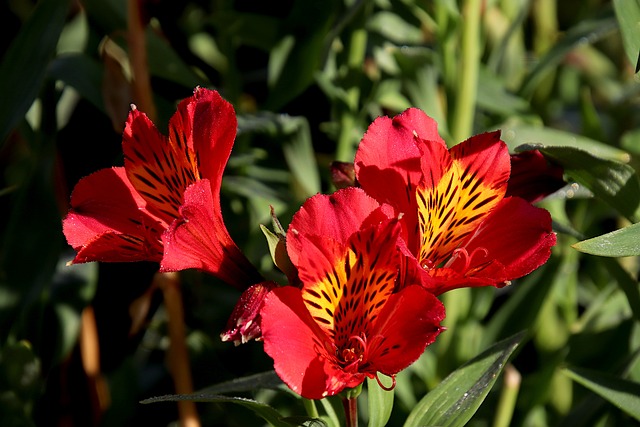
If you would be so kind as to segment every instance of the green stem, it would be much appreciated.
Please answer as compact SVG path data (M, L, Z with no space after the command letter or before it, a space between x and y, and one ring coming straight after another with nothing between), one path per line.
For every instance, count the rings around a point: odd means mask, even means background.
M517 370L510 364L505 367L504 374L504 386L501 393L498 404L493 425L493 427L509 427L512 419L521 381L521 376Z
M302 399L303 405L308 416L312 418L319 418L319 413L318 411L314 400L304 398Z
M343 161L353 161L355 146L354 133L360 100L360 88L357 86L352 86L347 91L347 110L343 111L340 120L340 133L338 138L336 154L336 160ZM347 64L350 70L362 69L366 54L367 32L365 28L357 28L352 32L349 42L349 48Z
M465 0L462 12L462 33L459 83L451 132L455 142L460 142L472 135L477 93L479 65L481 56L480 41L481 36L480 32L481 0Z
M357 400L357 396L351 397L346 396L342 398L343 407L344 407L346 423L346 427L357 427L358 425Z

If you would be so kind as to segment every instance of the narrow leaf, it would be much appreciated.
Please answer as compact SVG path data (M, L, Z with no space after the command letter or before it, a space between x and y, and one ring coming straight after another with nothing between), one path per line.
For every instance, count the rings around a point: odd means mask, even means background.
M291 422L287 421L284 416L277 411L272 407L268 405L251 399L236 397L231 397L223 396L207 393L194 393L185 395L167 395L149 398L141 401L140 403L144 404L162 402L192 401L195 402L220 403L232 403L240 405L249 409L262 418L274 427L289 427L301 425L301 421ZM310 421L313 419L305 419L305 421Z
M2 98L0 105L0 143L5 140L9 133L24 116L37 96L48 71L48 65L54 55L58 39L63 28L67 12L70 5L70 1L44 0L39 2L29 19L21 29L17 37L13 40L0 65L0 91Z
M464 426L471 418L483 402L509 358L522 341L526 332L521 332L494 345L480 354L452 373L422 399L410 414L404 427L431 426Z
M614 0L613 4L615 12L620 28L624 48L630 63L635 67L640 53L640 38L638 38L638 28L640 24L640 0ZM636 73L639 71L636 68Z
M212 394L233 393L237 393L250 391L254 391L258 389L275 389L282 385L283 383L274 371L268 371L227 381L210 386L198 391L197 394Z
M572 247L578 251L594 255L610 257L615 257L636 256L640 255L640 222L627 227L573 244Z
M634 382L616 377L611 374L579 368L566 368L563 372L578 383L592 391L608 401L615 406L640 421L640 383Z

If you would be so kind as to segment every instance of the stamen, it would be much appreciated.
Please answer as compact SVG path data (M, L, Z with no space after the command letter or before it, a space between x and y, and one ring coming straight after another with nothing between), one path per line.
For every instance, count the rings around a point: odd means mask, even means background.
M379 373L380 372L376 372L375 376L376 380L381 388L386 391L390 391L394 389L396 385L396 380L395 375L391 375L392 382L391 386L387 387L388 386L383 385L378 375Z
M454 249L450 258L445 265L445 267L450 267L456 259L461 258L464 264L464 266L462 270L463 274L468 271L472 261L475 256L480 252L485 259L488 255L488 250L483 247L479 247L474 249L470 255L466 249L467 248L458 248Z

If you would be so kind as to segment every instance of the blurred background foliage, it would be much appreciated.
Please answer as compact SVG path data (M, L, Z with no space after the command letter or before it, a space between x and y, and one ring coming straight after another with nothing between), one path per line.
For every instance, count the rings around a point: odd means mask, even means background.
M245 0L137 1L113 0L9 0L0 4L0 25L6 35L0 43L0 233L0 425L110 426L167 425L178 419L175 403L139 404L141 399L175 392L167 362L167 318L162 296L152 280L157 266L140 263L65 266L74 255L61 234L61 219L67 211L70 191L80 178L101 168L122 164L121 132L131 102L150 113L163 134L177 101L189 96L197 85L218 89L235 107L239 117L238 135L223 185L223 211L231 236L266 276L285 283L281 273L274 269L260 224L270 225L270 205L284 226L308 195L333 191L328 168L331 160L352 161L356 145L370 122L381 114L392 115L414 105L438 120L440 133L452 145L476 133L498 129L513 152L521 144L540 144L546 156L564 167L568 186L538 204L551 210L559 240L551 259L543 268L503 289L462 289L444 295L448 329L417 363L399 375L389 425L400 425L422 397L452 371L496 341L526 330L525 340L471 421L476 426L603 426L638 425L640 399L637 394L640 305L638 282L638 233L633 229L612 245L575 243L626 227L639 219L640 197L637 171L640 152L640 85L635 71L640 45L640 3L636 0L443 0L434 2L405 0L287 0L276 2ZM194 389L273 369L270 360L255 341L237 348L218 338L239 294L214 278L187 271L180 276ZM197 404L202 425L243 426L261 424L260 419L245 407L224 403ZM234 393L268 403L286 415L304 415L303 403L291 394L268 387ZM133 79L141 59L149 74L151 91L141 93ZM144 36L135 33L129 18L132 8L140 13ZM332 423L330 400L323 408ZM363 422L372 419L363 403Z

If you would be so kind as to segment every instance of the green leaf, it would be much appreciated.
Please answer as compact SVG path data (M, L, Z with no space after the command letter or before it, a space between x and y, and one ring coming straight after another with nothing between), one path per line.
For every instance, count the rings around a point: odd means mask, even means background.
M638 36L638 31L640 24L640 0L614 0L613 4L615 12L620 28L622 39L626 54L630 62L636 69L636 73L638 72L636 64L640 58L640 39Z
M394 390L385 390L379 385L377 380L368 378L367 383L368 408L369 412L369 427L382 427L386 426L391 414L393 408L394 398ZM385 383L391 379L384 378Z
M101 90L104 70L98 61L84 54L66 54L58 57L50 64L50 75L52 79L59 80L72 87L82 96L102 112L106 112Z
M210 394L233 393L237 393L250 391L254 391L258 389L275 389L281 386L283 383L274 371L268 371L227 381L210 386L198 391L197 394Z
M275 427L289 427L302 425L311 421L317 421L324 424L321 420L316 420L309 418L298 417L295 421L287 421L285 417L272 407L266 404L251 399L238 397L230 397L206 393L194 393L185 395L167 395L149 398L141 401L140 403L144 404L162 402L191 401L196 402L219 403L232 403L240 405L252 411L271 425ZM306 424L310 426L316 424Z
M474 358L452 373L422 399L410 414L404 427L431 426L464 426L472 417L484 400L501 372L510 356L520 344L525 334L521 332L497 343Z
M187 88L192 89L199 85L207 86L208 82L204 79L200 77L184 62L170 45L153 30L147 29L146 34L149 68L150 74L182 85Z
M501 137L508 146L511 151L516 151L519 146L527 144L541 144L545 147L571 147L586 151L596 157L627 163L632 159L629 153L625 151L586 137L572 133L551 128L524 124L518 124L506 123L499 128L502 130Z
M48 71L48 65L54 55L58 39L62 31L70 3L69 1L49 0L42 0L36 7L31 16L21 29L17 37L13 40L0 65L0 91L2 98L0 105L0 144L4 141L9 133L24 116L37 96Z
M567 368L562 371L572 379L605 399L615 406L640 421L640 383L634 382L616 377L611 374L579 368Z
M610 257L615 257L636 256L640 255L640 222L618 230L589 239L581 241L571 246L578 251L594 255Z
M583 150L571 147L548 147L540 146L533 148L538 148L544 155L562 166L566 175L590 189L594 195L617 210L629 219L633 220L640 205L640 180L634 169L630 166L619 162L599 158Z

